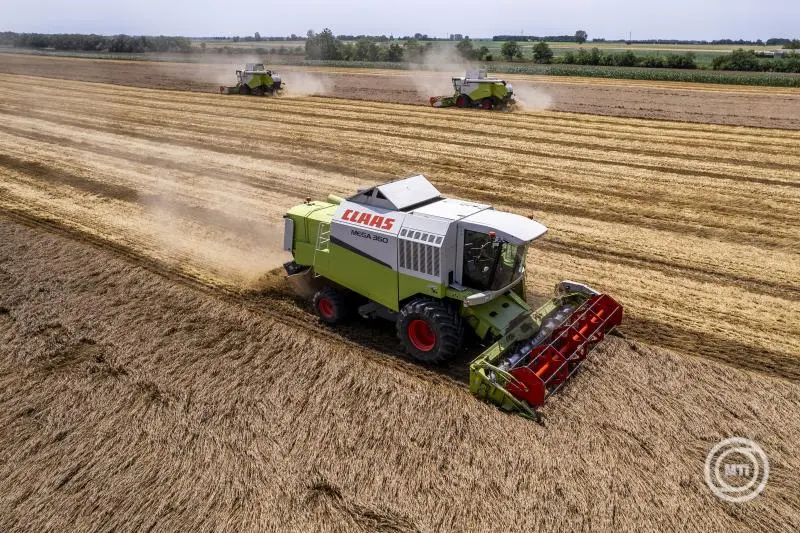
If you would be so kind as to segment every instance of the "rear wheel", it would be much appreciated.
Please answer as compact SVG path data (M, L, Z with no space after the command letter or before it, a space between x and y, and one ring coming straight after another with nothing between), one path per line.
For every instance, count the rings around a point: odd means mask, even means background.
M257 86L253 91L253 95L258 96L263 96L265 92L263 86Z
M342 322L347 318L349 307L347 300L346 295L335 289L329 288L325 288L316 293L313 300L313 306L316 313L322 321L328 324L336 324Z
M480 103L481 108L485 110L489 110L493 109L494 105L494 103L492 99L487 97L487 98L482 99Z
M249 86L246 84L242 84L239 89L239 93L244 95L248 95L251 94L251 90Z
M471 102L470 98L467 95L461 94L457 97L456 102L456 106L459 107L464 108L469 106Z
M398 336L407 351L413 358L426 363L438 363L452 358L460 349L463 336L463 326L460 318L456 312L443 301L424 297L412 300L401 309L396 323Z

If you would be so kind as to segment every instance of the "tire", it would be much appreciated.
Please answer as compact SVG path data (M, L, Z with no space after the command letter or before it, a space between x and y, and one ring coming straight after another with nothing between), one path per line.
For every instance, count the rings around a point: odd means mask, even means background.
M461 94L456 98L456 106L462 108L469 107L471 103L471 100L467 95Z
M331 288L325 288L316 292L313 299L313 303L314 311L323 322L333 325L343 322L347 318L349 311L349 307L346 295L339 291Z
M480 107L485 110L492 110L494 107L494 103L492 99L488 97L483 99L480 102Z
M464 334L464 329L459 315L448 305L443 301L425 297L413 299L401 308L396 322L397 334L409 355L419 361L427 363L439 363L450 359L458 353L461 347Z
M264 96L265 92L263 86L259 86L254 89L252 94L256 96Z
M251 94L251 90L249 86L246 84L242 84L239 89L239 93L243 95L247 95Z

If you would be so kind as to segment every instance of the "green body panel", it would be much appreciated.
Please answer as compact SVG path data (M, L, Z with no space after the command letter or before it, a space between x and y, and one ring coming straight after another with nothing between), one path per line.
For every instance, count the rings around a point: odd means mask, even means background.
M495 339L509 334L511 330L522 324L520 322L530 315L531 309L521 297L513 291L508 292L482 305L468 307L462 306L461 315L474 330L480 339Z
M247 85L252 89L262 86L273 87L273 81L272 77L268 74L264 73L265 74L253 74L249 75L249 79L242 82Z
M314 269L318 274L374 301L394 311L399 310L398 301L398 273L390 268L359 254L332 243L329 248L330 252L328 264L318 257L314 264Z
M326 202L316 201L297 205L289 210L285 216L292 219L294 223L293 250L293 255L296 262L301 265L310 266L314 265L317 238L320 224L329 224L335 212L337 205ZM327 263L327 255L319 257Z
M476 89L467 95L474 101L478 101L488 97L493 97L498 100L502 100L506 98L508 94L507 87L499 83L493 83L488 82L484 83L480 83L477 89Z
M402 273L398 273L399 279L398 286L399 290L398 293L399 301L404 301L411 297L419 294L441 299L445 297L447 290L446 284L426 280Z

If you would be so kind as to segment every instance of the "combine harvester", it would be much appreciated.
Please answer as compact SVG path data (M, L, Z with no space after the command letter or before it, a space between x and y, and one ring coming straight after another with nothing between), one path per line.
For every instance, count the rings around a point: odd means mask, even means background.
M542 224L521 216L494 210L491 206L446 198L422 175L366 189L345 200L331 195L326 201L309 201L294 207L285 215L284 248L293 254L293 261L284 265L290 280L300 287L311 288L314 309L323 322L337 324L355 311L363 318L378 317L395 321L399 339L413 358L426 363L443 362L459 354L468 327L486 348L470 365L470 389L478 396L526 416L538 418L536 410L578 370L592 348L622 321L623 309L615 300L586 286L565 280L557 285L555 297L533 311L524 298L525 257L530 243L547 232Z
M516 105L511 84L501 79L488 78L486 70L468 71L464 77L453 77L452 81L455 92L454 96L434 96L429 99L432 107L450 107L455 106L463 108L472 107L479 107L486 110L499 109L511 109Z
M236 86L220 86L220 94L234 94L253 95L260 96L277 94L284 86L279 75L272 71L266 70L264 64L246 64L244 70L236 70L237 82Z

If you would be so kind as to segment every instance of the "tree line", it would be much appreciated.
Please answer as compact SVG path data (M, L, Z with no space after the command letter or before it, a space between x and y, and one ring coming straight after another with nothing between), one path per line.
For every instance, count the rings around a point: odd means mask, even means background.
M593 38L591 42L623 42L627 44L658 45L721 45L744 46L782 46L789 49L800 48L800 40L774 37L763 41L762 39L752 40L737 39L701 40L657 39L615 40L610 40L603 38ZM588 35L584 30L580 30L573 35L538 36L520 35L497 35L492 37L492 41L536 42L540 41L551 42L575 42L582 43L587 41Z
M782 57L778 57L770 59L765 59L760 56L755 51L751 50L738 49L728 54L714 58L712 64L713 70L751 71L749 72L779 72L800 73L800 53L794 52L788 54Z
M631 51L616 53L605 52L596 47L590 50L582 49L575 51L570 50L560 56L555 56L552 50L546 42L540 41L533 46L530 59L539 64L566 64L623 67L636 67L682 69L697 69L694 53L688 52L681 54L657 55L638 55ZM712 68L718 70L781 72L800 73L800 54L795 52L788 53L782 57L766 58L752 50L738 49L729 54L722 55L713 59ZM508 61L525 59L522 48L516 41L505 41L501 49L501 54Z
M123 35L107 36L92 34L50 34L5 32L2 36L0 42L20 48L49 49L68 51L89 51L96 52L105 51L117 53L175 52L191 52L191 42L189 38L170 36L133 36Z
M373 38L365 37L358 39L354 42L345 42L333 34L330 29L326 28L319 34L309 30L305 44L306 58L314 60L338 60L399 62L403 60L405 51L404 47L397 43L380 43Z

